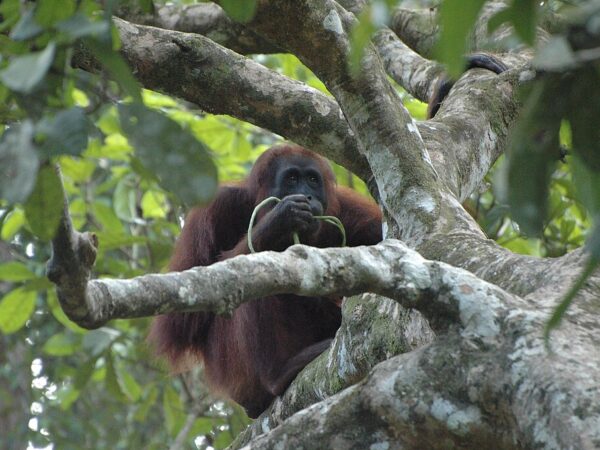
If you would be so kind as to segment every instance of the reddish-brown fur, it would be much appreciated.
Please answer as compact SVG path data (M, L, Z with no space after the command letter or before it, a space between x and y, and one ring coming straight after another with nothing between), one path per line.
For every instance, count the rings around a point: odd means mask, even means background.
M328 346L340 324L341 317L338 305L330 299L301 297L293 295L280 295L247 302L235 310L230 319L203 312L174 313L158 317L153 324L150 337L159 354L165 355L175 367L191 356L204 361L207 379L212 386L245 407L250 417L256 417L269 405L275 396L281 394L301 369ZM381 240L381 216L378 206L347 188L336 186L333 173L326 160L303 148L292 145L281 145L269 150L259 158L247 179L238 186L223 187L209 206L192 210L187 218L169 267L176 272L196 266L203 266L247 252L246 234L250 216L255 206L268 195L273 176L273 168L278 159L293 155L299 155L316 161L323 176L327 198L326 214L338 217L345 226L348 246L375 244ZM319 247L340 246L341 237L339 229L324 223L307 244Z

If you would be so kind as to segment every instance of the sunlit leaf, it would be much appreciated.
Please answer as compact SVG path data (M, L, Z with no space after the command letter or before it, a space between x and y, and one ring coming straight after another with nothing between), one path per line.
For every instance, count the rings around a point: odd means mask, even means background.
M28 267L24 264L20 262L12 261L0 265L0 280L5 281L13 281L11 282L28 280L32 279L36 277L35 273L31 272Z
M92 206L93 213L100 223L103 229L109 232L114 233L124 233L124 227L122 223L116 215L113 209L109 206L101 202L95 201Z
M74 0L38 0L37 2L36 12L35 16L38 23L44 26L50 26L71 16L75 11L76 6Z
M250 21L254 16L256 9L257 4L256 0L218 0L220 5L233 20L244 23Z
M126 176L119 180L113 194L113 202L114 210L118 218L130 222L136 218L136 207L137 195L135 178L132 176Z
M11 240L15 235L22 227L25 223L25 217L23 209L15 209L6 217L2 225L2 229L0 233L0 239L7 241Z
M0 301L0 331L6 334L14 333L22 328L33 313L37 297L37 292L33 291L28 291L21 287L14 289L5 295Z
M75 335L61 332L54 335L45 343L42 349L46 354L53 356L66 356L72 354L78 349L80 344L79 339L77 339Z
M93 160L82 158L77 158L65 156L58 160L60 165L63 177L67 178L77 183L88 182L96 169L96 165Z
M24 205L25 215L32 230L37 236L44 240L50 240L54 235L58 226L61 217L63 205L63 193L60 179L54 168L50 165L46 165L39 170L35 186L33 191Z
M161 192L155 190L151 190L144 193L141 203L143 217L148 218L165 218L168 212L168 204L166 196Z

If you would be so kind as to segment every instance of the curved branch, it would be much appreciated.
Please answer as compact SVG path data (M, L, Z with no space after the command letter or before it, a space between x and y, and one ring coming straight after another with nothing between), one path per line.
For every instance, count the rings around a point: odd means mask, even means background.
M439 32L438 20L436 8L416 10L401 8L397 8L392 15L390 27L403 42L421 56L426 57L430 56L433 47L437 39Z
M228 114L284 136L323 155L354 172L364 180L369 180L371 175L364 157L360 156L359 145L335 101L313 88L272 71L217 44L205 37L134 24L115 18L114 23L119 32L122 44L121 53L132 68L136 77L145 87L167 93L199 105L203 110L216 114ZM86 70L96 70L95 65L87 54L79 53L74 56L74 64Z
M265 54L283 52L280 48L243 26L231 20L220 6L214 3L209 2L189 5L175 4L169 4L157 6L154 14L142 14L129 8L120 11L116 14L125 20L142 25L148 25L169 30L198 34L205 36L215 42L240 54L254 54L258 53Z
M198 267L182 272L145 275L126 280L118 279L99 279L86 282L85 278L69 279L52 275L51 280L57 284L60 300L68 316L82 327L95 328L104 325L108 320L150 316L179 311L210 311L220 314L229 314L243 302L262 297L286 293L307 296L353 295L369 291L397 300L405 307L417 309L437 324L437 328L444 329L452 323L461 323L467 329L477 332L485 331L481 327L489 327L497 308L504 308L505 296L501 290L478 280L468 272L435 262L428 262L398 241L385 241L373 247L336 248L320 249L298 245L293 246L283 253L267 252L241 256L205 267ZM54 273L65 273L69 259L61 257L60 246L75 249L79 232L73 232L68 243L61 238L52 242L55 254L50 264ZM466 309L476 310L481 299L479 290L485 291L486 301L490 316L481 318L483 322L465 320ZM463 284L477 286L483 283L486 287L473 287L464 293L457 287ZM90 271L90 261L81 261L82 270ZM76 283L79 289L65 289ZM148 291L155 293L150 299Z
M428 102L438 81L444 74L444 70L441 64L425 59L412 50L405 44L389 29L382 29L375 34L373 40L383 61L387 72L391 77L414 97L423 102Z

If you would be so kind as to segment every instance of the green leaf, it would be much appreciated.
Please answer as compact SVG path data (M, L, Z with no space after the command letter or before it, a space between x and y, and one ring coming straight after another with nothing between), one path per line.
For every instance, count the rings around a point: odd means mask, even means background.
M227 448L231 443L233 441L233 437L229 430L222 430L217 436L213 443L214 447L214 448L219 449L218 450Z
M93 213L100 223L103 230L115 234L121 234L125 232L124 226L115 213L111 207L99 201L93 202L92 209Z
M0 15L2 18L2 22L0 22L0 32L4 32L16 23L19 19L22 6L19 0L4 0L0 2Z
M86 116L82 108L74 107L69 109L60 111L53 117L46 117L37 124L36 131L36 141L41 142L40 149L48 158L59 154L79 155L87 146L88 140L88 135L91 125Z
M90 379L94 373L97 362L97 356L95 356L79 366L74 378L73 384L77 390L83 389Z
M594 218L594 224L587 237L586 242L586 248L590 253L590 257L592 262L600 262L600 214L597 214Z
M577 197L583 204L590 213L594 216L600 215L600 176L589 167L582 159L579 154L574 154L569 161L573 176L573 182L576 189Z
M0 280L5 281L22 281L31 279L36 278L36 275L28 269L26 265L20 262L12 261L14 262L8 262L0 265Z
M94 161L87 158L77 158L65 156L58 160L62 173L63 177L71 180L76 183L89 182L96 168Z
M565 36L552 36L542 47L537 53L533 61L534 66L538 69L548 71L555 71L559 72L574 68L577 65L577 61L569 43Z
M0 197L5 199L10 203L22 202L29 196L34 187L37 172L39 164L37 155L32 144L33 134L33 127L30 121L26 121L10 128L0 137Z
M550 333L554 328L558 327L566 311L573 301L576 295L585 284L588 279L600 265L600 259L590 257L587 262L587 263L582 272L568 292L555 309L544 330L544 335L547 345Z
M19 21L15 26L10 33L10 38L16 41L22 41L30 39L36 37L41 34L45 30L36 22L34 15L34 10L33 8L26 11L21 17Z
M521 115L509 141L508 158L508 175L506 184L508 188L508 198L513 218L517 221L524 232L530 235L538 235L542 232L548 211L548 191L551 175L558 160L559 150L559 133L561 122L563 105L558 100L562 86L558 77L548 77L538 81L532 86Z
M57 24L57 29L66 34L73 40L85 37L105 37L109 35L110 31L110 24L106 21L90 21L88 17L81 13L77 13L71 17Z
M256 10L257 3L256 0L219 0L220 5L231 18L235 21L245 23L250 21L254 17Z
M512 23L518 36L526 43L532 46L535 42L537 9L538 0L513 0L511 7L514 12L512 16Z
M215 418L199 417L194 423L190 431L189 435L194 436L201 435L205 435L209 433L218 422Z
M79 339L77 339L75 335L61 332L54 335L45 343L42 350L47 354L53 356L66 356L74 353L78 349L80 344Z
M57 391L56 398L56 403L62 411L68 411L76 400L77 400L81 392L81 391L77 389L70 385L64 385Z
M2 225L2 229L0 233L0 239L6 241L10 241L15 235L22 227L25 223L25 218L23 209L15 209L7 216Z
M69 319L64 312L61 307L54 288L47 290L46 295L46 300L49 308L52 314L57 321L72 331L81 334L87 333L87 330L79 326L74 322Z
M98 356L110 347L115 339L119 336L119 332L113 329L107 327L103 327L97 330L93 330L85 334L83 341L83 346L92 356Z
M171 435L176 435L180 430L185 418L183 405L179 396L172 386L167 385L164 392L163 399L163 407L167 429Z
M63 205L63 193L60 179L54 168L50 165L46 165L40 169L34 189L24 206L25 214L32 231L40 238L44 240L49 240L54 237L57 228L60 221Z
M132 97L133 101L140 103L142 102L141 91L139 84L133 76L129 67L123 58L108 45L92 38L88 38L83 41L98 60L110 73L125 92Z
M113 357L110 353L106 357L106 367L105 384L108 392L109 392L118 400L123 402L127 402L127 398L121 388L117 373L114 366Z
M517 35L527 44L533 45L535 40L538 0L513 0L511 5L495 14L488 23L488 32L492 33L505 23L510 23L514 28Z
M37 22L43 26L49 27L60 21L65 19L72 15L75 11L76 7L74 0L37 0L36 17Z
M11 291L0 300L0 331L6 334L13 333L21 329L34 312L37 295L37 291L29 291L21 287Z
M113 195L113 203L115 212L118 218L129 222L133 221L137 216L136 211L136 199L137 195L136 188L137 183L134 176L129 175L120 179L115 188Z
M119 105L119 112L121 120L121 125L131 144L135 147L137 155L145 166L151 170L158 176L161 186L166 190L175 194L186 204L205 203L212 199L217 190L217 170L209 155L209 149L175 122L162 114L139 105ZM183 184L180 180L187 180Z
M440 17L441 35L436 45L434 52L436 58L447 65L448 72L451 77L456 78L461 74L464 69L464 56L466 52L467 38L474 25L485 0L474 0L466 2L463 0L446 0L441 4L440 11Z
M154 190L150 190L145 192L142 198L141 204L142 210L142 214L144 218L165 218L168 212L168 208L169 204L166 196L162 192Z
M148 413L155 405L159 392L156 386L152 386L149 390L145 390L144 393L145 393L143 403L139 407L134 414L134 419L139 422L145 422Z
M359 21L352 29L350 37L351 47L348 61L352 75L357 75L360 70L360 64L364 53L365 47L371 43L371 36L377 30L371 19L371 9L367 6L359 15Z
M51 41L42 52L34 52L14 58L6 69L0 71L0 80L9 88L14 91L25 94L29 93L42 81L50 67L54 59L56 47L55 43Z
M99 240L100 250L104 252L110 250L132 245L137 244L142 244L146 242L147 238L143 236L134 236L123 233L101 232L97 232L98 240Z
M570 82L564 82L565 92L568 92L570 101L567 116L571 127L573 150L598 177L600 170L600 127L595 119L600 117L600 78L597 69L593 67L583 67L575 72Z
M136 402L139 400L142 394L142 390L140 386L132 375L121 365L116 366L118 378L120 381L120 386L122 390L131 401Z

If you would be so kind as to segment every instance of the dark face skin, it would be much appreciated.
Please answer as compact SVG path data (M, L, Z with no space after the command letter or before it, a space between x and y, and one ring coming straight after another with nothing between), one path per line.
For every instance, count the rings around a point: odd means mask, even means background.
M287 196L298 194L303 195L310 205L310 210L313 215L322 215L327 208L327 202L324 183L318 164L312 159L300 156L290 156L285 158L281 158L278 162L274 178L274 183L269 194L283 200Z
M309 243L312 237L318 233L322 222L313 217L322 215L327 207L325 183L318 164L310 158L298 154L279 158L273 168L272 185L267 195L279 198L281 201L272 207L260 220L254 230L252 239L256 250L283 250L292 244L293 233L297 233L302 243Z

